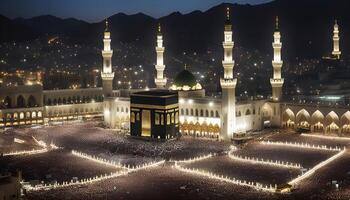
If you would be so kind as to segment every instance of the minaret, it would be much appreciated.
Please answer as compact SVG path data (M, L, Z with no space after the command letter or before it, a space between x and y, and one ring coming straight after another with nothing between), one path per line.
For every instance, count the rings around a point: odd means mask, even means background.
M110 33L108 25L108 20L106 20L106 27L105 29L103 43L104 41L104 49L102 50L103 62L103 69L101 73L101 75L103 83L103 91L104 97L107 97L112 96L113 84L114 73L112 71L112 59L113 51L111 48L111 40Z
M221 128L221 132L220 137L223 139L231 139L235 130L236 117L235 110L235 103L236 99L235 95L235 91L237 80L238 79L234 79L233 74L234 63L233 56L233 51L234 43L232 39L232 26L230 20L230 11L227 7L226 20L224 34L224 40L223 44L224 52L224 59L222 63L224 70L224 78L220 81L222 89L222 105Z
M341 53L339 45L339 39L340 41L339 32L339 27L336 19L335 22L333 33L333 50L332 55L338 59L340 59Z
M157 54L157 62L155 66L157 72L155 80L156 87L159 88L164 88L166 84L167 81L165 77L164 76L164 70L165 68L163 56L165 48L163 46L163 37L161 32L161 28L160 24L158 25L157 40L156 52Z
M279 19L277 15L276 20L276 26L274 34L274 41L272 45L273 47L274 53L274 57L272 62L273 70L273 78L269 79L272 87L272 100L275 101L280 101L282 97L282 89L284 81L284 80L281 75L281 71L283 63L282 59L281 58L281 52L282 44L280 40L281 39L281 35L279 29Z

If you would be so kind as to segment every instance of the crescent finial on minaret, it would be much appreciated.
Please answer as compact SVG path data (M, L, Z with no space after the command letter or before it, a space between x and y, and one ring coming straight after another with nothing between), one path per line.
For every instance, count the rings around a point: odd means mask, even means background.
M227 20L230 20L230 8L228 6L226 9L226 14Z
M107 19L106 17L105 24L105 31L108 31L109 29L108 17Z
M279 30L279 18L280 17L276 16L276 20L275 24L276 22L275 26L276 30Z

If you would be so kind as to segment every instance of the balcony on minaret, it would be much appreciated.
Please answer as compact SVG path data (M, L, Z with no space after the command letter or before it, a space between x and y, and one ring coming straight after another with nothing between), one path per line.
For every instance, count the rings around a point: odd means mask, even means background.
M113 54L113 50L103 50L102 52L102 56L105 58L111 58Z
M279 60L278 62L277 59L272 61L273 68L282 68L283 64L283 61Z
M284 82L284 79L283 78L277 79L272 78L271 77L270 82L273 88L274 87L282 87Z
M282 43L280 42L275 42L272 44L273 48L280 49L282 48Z
M222 64L224 68L228 68L231 67L232 69L235 63L233 59L232 61L232 57L230 58L226 58L226 59L222 61Z
M235 88L237 83L237 79L230 78L228 79L221 79L220 82L222 88Z
M106 32L104 32L104 38L106 39L110 39L110 32L108 31Z
M158 63L155 67L157 71L162 71L163 72L165 68L165 65L158 65Z
M158 87L158 85L161 86L165 86L167 82L167 79L165 78L157 78L155 79L155 83Z
M159 53L163 53L165 49L166 48L157 46L156 48L156 52Z
M232 25L230 24L225 24L225 32L228 31L226 32L231 31L232 31Z
M114 72L107 73L101 72L101 78L104 80L113 80L114 78Z

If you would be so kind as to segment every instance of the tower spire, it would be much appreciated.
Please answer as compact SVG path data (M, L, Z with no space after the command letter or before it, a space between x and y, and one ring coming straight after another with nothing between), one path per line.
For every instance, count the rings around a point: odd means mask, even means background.
M158 23L157 32L157 45L155 49L156 50L157 58L157 62L155 66L156 70L156 74L155 83L158 89L159 88L164 88L166 84L166 79L164 76L164 68L165 70L164 60L163 56L165 48L163 46L163 37L161 31L161 27L160 23Z
M237 80L233 76L234 63L233 56L233 51L234 43L232 37L233 33L232 32L232 26L230 20L230 9L226 7L226 21L224 31L224 40L223 42L224 56L222 64L224 71L224 75L220 82L222 89L222 101L221 130L220 137L224 139L231 139L236 129L235 101L236 101L235 95L235 91Z
M108 18L106 18L105 23L105 32L108 32L109 30L109 25Z
M279 19L277 15L276 17L276 28L273 36L274 38L273 45L272 43L273 51L274 55L272 63L273 69L273 76L270 80L270 81L272 88L272 100L275 101L280 101L282 97L282 88L284 81L281 74L281 70L282 68L283 62L281 58L281 50L282 46L281 39L281 35L279 29Z
M111 40L110 33L108 29L108 19L106 19L105 24L106 25L104 35L103 41L104 45L104 49L102 50L103 62L103 68L101 74L102 79L103 83L103 93L105 97L112 96L113 86L114 73L112 71L112 59L113 51L111 48Z
M340 59L341 54L339 42L340 41L339 32L339 27L338 22L336 19L335 21L333 33L333 48L332 55L338 59Z
M226 9L226 19L229 20L230 20L230 9L228 6Z

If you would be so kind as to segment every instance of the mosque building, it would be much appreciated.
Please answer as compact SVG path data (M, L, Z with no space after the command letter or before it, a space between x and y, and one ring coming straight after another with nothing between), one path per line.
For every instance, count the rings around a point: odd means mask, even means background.
M163 45L163 37L160 24L158 28L156 38L156 75L155 79L156 88L147 90L131 89L127 92L120 90L113 90L112 84L114 77L112 61L111 36L107 21L103 39L104 47L102 51L103 63L101 74L103 82L102 88L55 90L44 90L41 85L6 86L0 89L0 101L8 107L0 110L0 127L9 127L38 124L43 125L59 122L66 122L87 119L102 119L106 126L112 129L129 129L132 136L139 136L166 139L176 137L180 134L223 139L224 140L231 139L236 133L244 133L261 130L267 126L274 127L298 129L302 128L317 132L336 134L350 134L350 112L348 107L289 102L282 97L284 81L282 74L283 62L281 58L282 50L281 33L277 16L272 46L274 56L272 62L273 72L270 81L272 87L271 98L260 100L240 101L236 99L235 92L238 82L234 75L235 62L233 58L234 44L234 33L231 22L230 10L226 9L226 23L225 21L223 46L224 56L222 62L223 74L220 80L222 91L221 99L205 96L205 91L190 71L186 68L177 75L170 87L166 89L167 79L165 75L164 54L166 49ZM339 27L337 21L334 26L333 49L332 55L338 59L342 56L339 45Z

